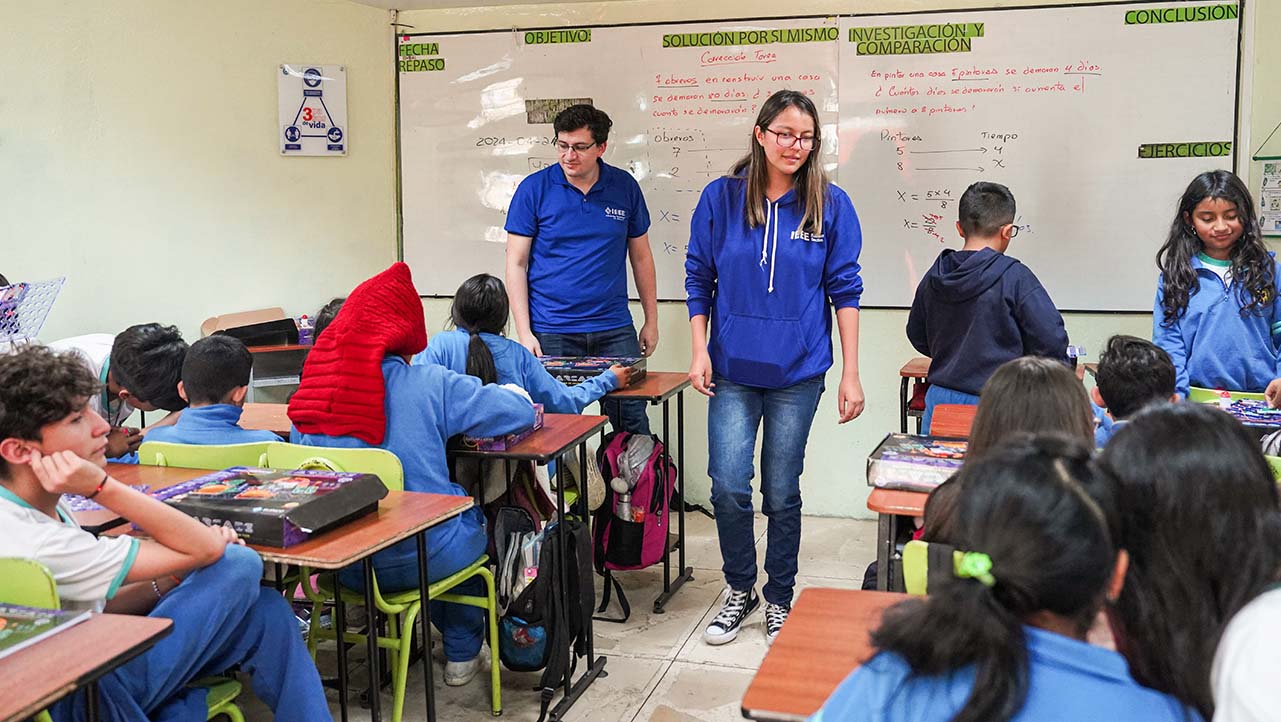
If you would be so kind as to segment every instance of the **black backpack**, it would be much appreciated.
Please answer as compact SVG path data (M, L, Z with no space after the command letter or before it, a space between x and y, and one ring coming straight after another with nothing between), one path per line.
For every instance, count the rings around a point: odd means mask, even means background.
M569 519L551 523L543 530L544 537L539 556L537 577L511 602L500 621L500 656L505 666L516 671L544 670L538 686L541 691L540 722L545 718L556 689L561 685L567 670L572 674L576 665L576 658L586 655L585 620L591 615L594 604L594 593L590 534L579 520ZM563 557L567 573L563 594L558 569Z

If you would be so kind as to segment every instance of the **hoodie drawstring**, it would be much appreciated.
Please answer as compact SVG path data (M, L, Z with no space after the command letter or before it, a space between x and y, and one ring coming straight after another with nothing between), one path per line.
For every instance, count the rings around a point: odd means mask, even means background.
M774 289L774 275L777 253L778 218L780 214L774 210L778 202L772 203L767 199L766 204L766 217L763 232L761 258L759 264L762 268L767 262L767 250L770 272L767 293L772 293ZM771 232L770 228L771 220L773 221L772 239L773 243L770 249L770 242Z

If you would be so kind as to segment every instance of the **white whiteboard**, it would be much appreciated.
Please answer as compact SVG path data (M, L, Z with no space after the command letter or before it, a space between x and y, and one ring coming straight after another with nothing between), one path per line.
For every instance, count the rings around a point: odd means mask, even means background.
M1032 267L1063 309L1150 310L1156 271L1153 260L1180 190L1200 170L1233 165L1230 157L1138 159L1139 144L1233 140L1238 22L1234 9L1231 20L1125 25L1126 13L1174 8L1182 14L1213 3L1165 2L834 18L713 22L406 36L401 40L401 175L404 256L423 295L451 295L463 279L480 272L503 275L506 206L522 177L555 161L547 100L589 99L615 122L604 161L629 170L639 180L649 208L660 299L684 300L684 252L698 192L745 152L756 109L769 92L786 87L811 93L823 117L824 164L854 200L863 225L864 306L907 306L921 274L943 246L924 224L955 246L955 200L970 182L981 179L1007 183L1018 200L1021 231L1009 251ZM966 52L861 56L850 29L930 25L983 27ZM996 69L1005 91L964 94L964 110L929 113L927 107L952 104L951 87L992 87L993 79L950 80L953 68ZM1013 91L1005 68L1050 70L1026 77L1038 86L1064 83L1064 88L1034 94ZM874 73L903 73L903 79L876 78ZM925 95L938 84L948 97ZM664 47L709 42L744 44ZM949 74L930 81L930 70Z

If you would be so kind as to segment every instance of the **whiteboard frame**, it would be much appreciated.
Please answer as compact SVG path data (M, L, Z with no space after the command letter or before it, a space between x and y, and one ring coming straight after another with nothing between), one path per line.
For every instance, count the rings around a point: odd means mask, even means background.
M840 18L870 18L888 16L917 16L950 13L1037 10L1128 5L1183 4L1203 4L1211 0L1123 0L1119 2L1102 1L991 7L985 6L939 9L774 16L704 18L696 20L630 22L626 23L576 23L590 28L617 28L668 25L690 25L723 22L752 22ZM402 145L400 81L398 47L400 38L476 35L481 34L503 34L562 29L568 24L436 32L394 32L392 39L392 69L394 80L395 152L394 164L397 247L397 260L404 261ZM1253 20L1250 14L1250 0L1225 0L1238 3L1236 55L1236 72L1233 89L1233 130L1232 165L1234 173L1240 174L1243 102L1242 83L1248 69L1244 67L1245 41L1248 24L1253 36ZM1060 313L1087 313L1103 315L1130 316L1150 315L1149 311L1078 308L1059 308ZM862 305L861 309L878 310L909 310L909 305ZM419 294L422 299L453 299L453 294ZM686 300L657 298L658 303L684 304ZM639 298L629 296L629 301L638 302ZM404 27L393 23L393 28Z

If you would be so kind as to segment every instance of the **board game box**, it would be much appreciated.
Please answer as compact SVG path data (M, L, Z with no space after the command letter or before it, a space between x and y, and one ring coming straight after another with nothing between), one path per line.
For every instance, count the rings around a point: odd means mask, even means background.
M1218 402L1208 402L1209 404L1218 406L1233 416L1245 426L1264 427L1272 429L1281 429L1281 409L1272 409L1266 401L1247 399L1236 399L1225 405Z
M14 605L0 604L0 658L3 658L83 621L91 616L90 611L66 612L56 610L33 608Z
M544 425L544 405L535 403L533 405L535 412L535 421L532 427L523 431L496 437L464 437L463 443L467 448L482 451L506 451L522 441Z
M583 357L561 356L541 356L540 360L547 371L554 377L566 385L576 385L608 371L610 367L616 364L631 367L630 383L634 384L645 377L647 359L643 357L615 357L593 356Z
M884 488L930 492L958 471L963 462L967 446L967 440L940 437L920 436L898 433L889 433L867 459L867 479L869 485Z
M153 496L210 525L230 526L247 542L268 546L287 547L301 542L318 533L376 511L379 500L386 496L388 490L376 475L318 470L281 471L243 467L233 467L153 492Z

